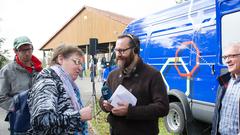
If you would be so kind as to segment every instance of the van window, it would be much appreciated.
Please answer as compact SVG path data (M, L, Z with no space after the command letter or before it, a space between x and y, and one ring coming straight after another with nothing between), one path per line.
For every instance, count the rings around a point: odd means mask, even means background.
M229 48L230 43L236 42L240 42L240 30L238 30L240 26L240 12L235 12L230 14L224 15L222 18L222 22L221 20L222 24L222 32L221 30L222 36L222 54L224 54L225 49L228 48Z
M151 63L160 64L164 64L168 58L173 58L175 57L176 49L180 46L182 42L187 41L191 41L192 39L192 35L191 31L178 32L177 34L165 35L167 34L161 34L164 33L160 31L157 31L153 32L148 43L147 50L148 48L148 55L147 53L148 58L148 62ZM187 47L187 48L181 50L179 54L184 60L184 61L188 63L189 61L190 52L191 48Z

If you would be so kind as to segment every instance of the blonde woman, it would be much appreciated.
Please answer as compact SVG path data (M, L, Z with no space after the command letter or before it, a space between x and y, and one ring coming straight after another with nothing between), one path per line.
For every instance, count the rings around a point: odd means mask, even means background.
M81 100L80 91L74 81L76 80L78 76L82 69L83 57L83 52L79 48L75 47L62 45L55 49L51 62L51 66L45 69L39 73L33 86L29 94L29 98L28 102L31 116L31 121L32 129L30 130L32 134L45 135L60 135L65 134L88 135L88 126L86 121L92 119L91 112L91 107L84 107Z

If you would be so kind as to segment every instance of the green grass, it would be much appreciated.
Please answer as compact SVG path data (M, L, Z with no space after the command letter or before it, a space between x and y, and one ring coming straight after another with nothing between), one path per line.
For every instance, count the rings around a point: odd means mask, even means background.
M164 125L163 118L160 118L159 121L159 135L175 135L173 133L169 133L166 129Z
M109 130L109 124L107 122L107 113L106 113L102 111L97 115L97 116L90 121L93 127L97 133L99 135L110 135Z
M108 114L102 111L97 115L97 116L90 121L93 127L97 133L97 135L110 135L109 130L109 124L107 122L107 116ZM159 121L159 131L160 129L159 135L173 135L175 134L169 133L168 133L164 125L163 118L160 118ZM100 110L99 111L99 107L97 104L97 111L95 112L99 112Z

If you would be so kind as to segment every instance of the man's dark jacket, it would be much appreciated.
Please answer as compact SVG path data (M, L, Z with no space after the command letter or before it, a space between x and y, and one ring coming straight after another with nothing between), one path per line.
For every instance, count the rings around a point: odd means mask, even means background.
M159 117L167 116L169 109L169 102L165 85L162 77L159 71L156 70L152 67L148 65L143 63L141 59L137 62L136 70L130 75L126 75L122 74L122 69L117 69L110 73L107 83L112 92L112 94L121 83L125 87L137 98L137 102L136 106L129 105L128 111L127 115L122 117L116 116L111 113L108 116L108 122L110 123L112 130L113 135L157 135L159 131L158 125L158 121ZM102 97L100 101L100 105L104 111L102 104L103 99Z

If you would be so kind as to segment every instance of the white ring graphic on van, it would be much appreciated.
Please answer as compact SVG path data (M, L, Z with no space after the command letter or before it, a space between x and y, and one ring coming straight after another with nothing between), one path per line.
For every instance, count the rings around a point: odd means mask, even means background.
M162 77L166 85L168 92L170 89L170 88L165 78L164 77L163 72L169 64L170 63L175 63L175 57L171 58L168 58L164 65L162 67L160 71L162 75ZM190 92L190 77L186 77L186 90L185 95L188 96L189 96ZM187 73L190 73L187 67L186 66L186 65L181 57L178 57L178 63L179 61Z

